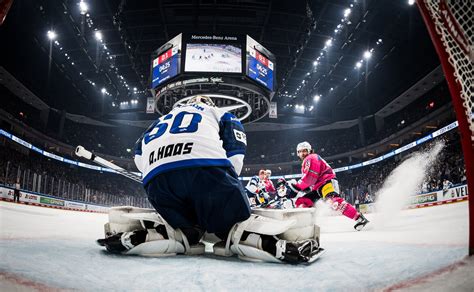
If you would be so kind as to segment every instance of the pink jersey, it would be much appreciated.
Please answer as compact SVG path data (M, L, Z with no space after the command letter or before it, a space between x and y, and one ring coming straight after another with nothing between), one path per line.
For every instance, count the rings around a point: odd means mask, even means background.
M267 179L263 181L265 185L265 190L269 193L275 193L276 191L275 186L274 188L273 182L269 179Z
M301 190L303 190L309 187L313 190L317 190L326 182L336 177L335 173L325 160L318 155L313 153L308 155L303 161L302 166L302 177L295 186Z

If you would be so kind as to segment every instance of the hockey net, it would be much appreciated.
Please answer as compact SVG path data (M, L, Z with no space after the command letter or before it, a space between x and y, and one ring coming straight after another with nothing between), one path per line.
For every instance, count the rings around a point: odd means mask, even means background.
M469 230L469 255L474 255L474 198L474 163L474 40L474 0L416 0L441 62L450 90L453 106L456 112L464 155L467 181L468 181L470 225Z

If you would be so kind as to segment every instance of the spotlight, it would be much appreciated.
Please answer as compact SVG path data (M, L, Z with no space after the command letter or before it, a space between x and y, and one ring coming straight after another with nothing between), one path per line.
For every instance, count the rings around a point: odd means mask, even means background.
M102 35L100 31L96 31L95 33L95 37L98 41L102 41Z
M408 4L410 5L414 5L415 4L415 0L408 0Z
M355 66L356 66L357 69L361 68L362 64L362 62L360 61L358 61Z
M79 4L77 5L79 5L80 13L81 15L85 15L87 13L88 9L88 4L84 2L81 0Z
M365 59L369 59L372 55L372 52L367 50L368 51L365 51L363 56L364 56Z
M102 88L101 91L104 95L106 92L106 88Z
M52 40L56 39L57 35L54 31L50 30L48 30L47 33L47 37L51 40Z
M350 15L351 11L351 10L352 9L348 8L344 10L344 17L346 18Z
M313 64L313 66L316 66L320 63L318 61L314 61Z
M325 44L328 48L329 47L332 45L332 39L328 39Z
M318 101L320 100L321 96L319 95L315 95L313 99L313 100L317 102Z

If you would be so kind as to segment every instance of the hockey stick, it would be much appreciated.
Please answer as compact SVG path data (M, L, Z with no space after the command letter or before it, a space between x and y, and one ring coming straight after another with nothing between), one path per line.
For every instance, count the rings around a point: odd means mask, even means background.
M109 168L122 175L126 177L139 183L143 183L141 177L120 167L117 165L102 158L97 156L91 152L87 150L82 146L77 146L75 152L77 156L85 158L94 162L99 165Z

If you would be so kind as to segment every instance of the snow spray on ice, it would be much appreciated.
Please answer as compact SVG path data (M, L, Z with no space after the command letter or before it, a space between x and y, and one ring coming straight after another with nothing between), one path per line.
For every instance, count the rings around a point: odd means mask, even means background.
M429 173L431 168L437 160L437 158L444 146L444 141L439 141L426 150L413 153L392 171L383 184L382 188L377 192L376 197L375 208L376 214L373 218L372 223L374 228L380 228L396 218L398 213L408 205L410 204L412 196L419 192L422 183Z

